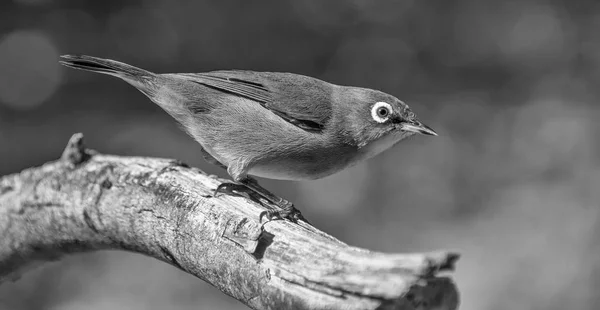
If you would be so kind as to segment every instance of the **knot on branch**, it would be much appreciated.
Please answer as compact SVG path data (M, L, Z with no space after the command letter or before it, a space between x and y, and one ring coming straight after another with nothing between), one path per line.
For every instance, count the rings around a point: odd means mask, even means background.
M91 158L91 152L87 151L84 144L83 137L84 137L82 133L73 134L63 152L61 158L62 160L72 166L76 166L85 162Z
M255 253L259 244L259 240L263 235L264 231L262 226L255 222L244 217L240 219L235 218L227 222L223 236L228 239L243 247L246 252L251 253Z

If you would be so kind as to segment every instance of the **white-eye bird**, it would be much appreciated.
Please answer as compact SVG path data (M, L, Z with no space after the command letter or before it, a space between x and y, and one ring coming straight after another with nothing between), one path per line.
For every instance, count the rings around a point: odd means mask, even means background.
M335 85L312 77L289 73L238 71L216 71L201 73L157 74L117 61L88 56L63 55L60 62L68 67L112 75L122 79L138 89L178 121L188 133L202 146L204 158L209 162L226 168L235 183L222 183L214 193L247 190L258 195L279 208L277 212L270 212L269 216L288 217L295 209L291 203L273 194L259 185L250 175L283 180L307 180L323 178L383 152L405 138L414 134L437 135L434 130L421 123L405 103L390 95L373 89Z

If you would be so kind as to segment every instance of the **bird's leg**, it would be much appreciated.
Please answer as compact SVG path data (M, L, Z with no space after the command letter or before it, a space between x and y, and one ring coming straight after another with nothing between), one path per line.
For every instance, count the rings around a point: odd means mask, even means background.
M282 198L277 196L258 184L256 180L250 177L246 177L238 182L226 182L222 183L215 189L214 196L217 197L217 195L221 193L230 195L243 196L242 193L246 194L249 199L263 204L260 199L266 200L270 204L278 208L278 210L269 210L261 213L260 218L265 214L268 220L277 219L289 219L295 222L299 219L309 223L302 215L299 210L294 207L292 203Z
M257 194L248 190L248 188L244 185L239 183L229 182L224 182L219 185L215 190L213 194L214 197L217 197L219 193L235 196L241 196L246 197L256 202L260 203L260 200ZM226 170L229 168L216 159L216 158L211 155L202 147L201 153L205 161L209 163L217 166ZM241 194L245 193L246 195Z
M214 157L210 154L203 148L201 148L201 153L203 157L204 160L211 164L215 165L224 169L227 170L227 166L226 166L220 162Z
M244 185L248 188L257 193L270 203L274 205L280 209L278 210L270 210L265 213L268 219L280 218L281 219L289 219L295 222L299 219L307 222L300 212L300 211L295 208L291 202L284 199L280 197L275 195L268 190L258 184L258 182L253 178L248 176L239 182Z
M226 182L219 185L215 190L214 194L215 198L219 193L238 195L245 193L248 197L250 199L265 205L260 198L267 201L271 205L276 207L280 210L270 210L260 214L260 219L264 213L269 220L277 218L282 219L289 219L295 222L300 219L308 223L298 210L294 208L293 203L275 195L266 189L259 185L255 179L248 176L245 171L248 169L238 163L237 165L231 165L227 168L228 172L236 182Z

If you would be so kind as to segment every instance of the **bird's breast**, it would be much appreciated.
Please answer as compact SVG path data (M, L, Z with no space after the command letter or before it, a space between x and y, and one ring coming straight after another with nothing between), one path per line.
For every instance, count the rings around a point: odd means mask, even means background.
M254 164L249 170L249 174L265 178L285 180L312 180L322 178L340 171L354 164L358 155L355 149L338 149L331 151L316 151L304 154L281 154L276 158L268 160L262 160Z
M305 163L297 164L299 163L287 164L280 162L270 163L264 162L266 163L261 163L254 166L249 170L249 174L256 176L272 179L301 181L302 180L312 180L322 178L335 173L343 169L345 167L333 166L329 164L323 164L315 163L308 165Z

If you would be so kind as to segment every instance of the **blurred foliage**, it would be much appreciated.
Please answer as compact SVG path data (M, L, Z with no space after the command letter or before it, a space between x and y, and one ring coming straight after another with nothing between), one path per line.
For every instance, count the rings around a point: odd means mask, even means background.
M302 183L264 180L264 185L294 202L315 225L351 244L381 251L423 251L452 248L464 253L454 277L462 293L462 310L499 309L596 309L600 299L600 145L599 141L600 57L600 2L544 0L500 1L478 0L328 1L306 0L241 1L131 0L7 0L0 2L0 174L7 174L57 158L72 132L84 132L90 146L104 153L177 158L211 173L226 174L202 161L198 145L176 127L171 118L129 85L114 78L62 68L57 63L58 54L86 54L124 61L157 72L199 72L220 69L242 69L301 73L341 84L375 88L392 94L407 102L423 121L438 131L440 138L416 136L372 160L322 180ZM134 254L105 252L73 256L34 270L18 282L0 286L0 309L245 309L240 304L206 284L163 263Z

